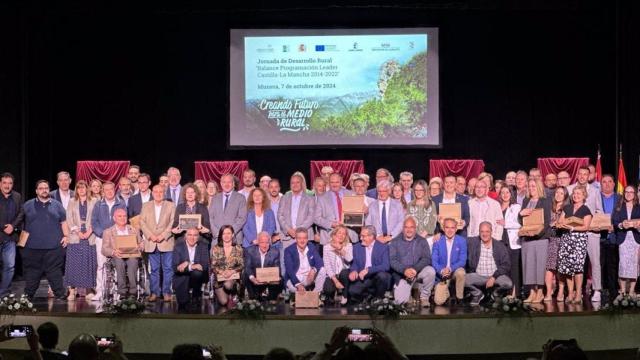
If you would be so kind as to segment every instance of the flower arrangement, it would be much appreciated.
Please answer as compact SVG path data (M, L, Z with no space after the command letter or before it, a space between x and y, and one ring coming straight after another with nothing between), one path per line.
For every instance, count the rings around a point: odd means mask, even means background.
M354 307L354 312L359 313L367 313L371 318L382 317L387 320L396 320L403 316L408 315L411 311L405 304L396 304L390 295L386 295L382 298L375 298L368 302L364 302Z
M600 309L600 311L616 312L631 311L640 311L640 297L627 294L623 295L620 295L614 299L611 303L607 303L603 305Z
M105 304L105 313L108 313L116 315L134 315L142 313L146 309L146 305L142 302L132 297L123 299L114 304Z
M276 305L267 303L265 305L257 300L246 299L242 301L237 303L234 308L229 311L229 314L233 314L237 316L242 319L253 320L264 320L265 315L275 313L276 311Z
M9 314L26 313L30 312L33 313L37 312L37 311L33 304L25 294L21 295L20 297L16 297L14 293L4 297L0 301L0 314Z
M515 315L530 314L539 310L517 298L509 297L497 297L490 303L486 307L482 307L485 312L495 313L509 315Z

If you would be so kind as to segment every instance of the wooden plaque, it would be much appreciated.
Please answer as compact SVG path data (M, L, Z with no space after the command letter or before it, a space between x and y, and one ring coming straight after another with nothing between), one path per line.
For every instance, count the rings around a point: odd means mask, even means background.
M24 247L26 244L29 234L26 230L22 230L19 236L19 239L16 245L16 246L20 247Z
M342 217L341 222L346 226L356 227L360 227L364 225L364 220L365 218L363 210L365 205L365 195L348 195L343 197L342 202Z
M611 214L598 213L594 215L590 224L590 229L604 229L608 228L612 225L611 218Z
M544 229L544 210L540 208L538 209L533 209L531 214L522 218L523 222L523 226L519 229L518 234L520 236L534 236L540 234Z
M223 277L223 275L221 274L216 274L216 281L220 282L224 281L233 280L239 280L240 278L240 274L239 272L235 272L228 277Z
M179 216L179 221L178 225L181 230L187 230L193 228L199 228L201 225L201 215L199 214L182 214L180 215Z
M307 291L303 292L297 291L295 294L295 308L319 308L319 292L315 291Z
M439 212L438 216L444 221L444 219L451 218L457 221L457 229L462 229L462 217L461 213L462 211L461 207L461 203L452 203L448 204L442 203L439 206ZM444 225L442 222L441 224L442 228Z
M138 246L137 237L134 233L133 235L116 235L115 240L115 248L119 250L122 258L141 257L141 253Z
M275 283L280 281L280 267L265 267L263 268L256 268L256 279L261 282L266 283Z
M572 217L565 218L565 225L572 226L572 227L581 226L584 224L584 220L581 218L576 217L574 216L570 216Z

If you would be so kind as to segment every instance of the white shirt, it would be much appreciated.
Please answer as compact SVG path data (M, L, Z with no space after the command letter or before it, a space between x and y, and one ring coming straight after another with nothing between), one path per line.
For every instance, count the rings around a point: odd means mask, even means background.
M447 267L450 268L451 268L451 256L454 239L448 240L450 239L446 239L447 257Z
M412 201L412 198L411 191L406 191L408 192L404 192L403 195L404 197L406 202L408 203Z
M372 267L372 252L375 244L373 241L369 246L365 246L365 269L370 269L368 268Z
M260 233L262 230L263 223L264 217L264 212L263 215L259 216L256 213L255 217L256 225L256 229L257 233Z
M140 192L142 202L143 204L147 202L151 199L151 191L147 191L147 194L141 193Z
M117 227L116 226L117 235L129 235L128 231L126 227L126 225L124 229L125 230L121 230Z
M386 219L385 219L388 229L387 228L388 232L390 227L389 223L390 203L391 199L389 196L386 201L378 200L377 199L378 203L379 210L378 208L379 214L380 224L382 224L382 216L383 202L385 205Z
M67 209L69 201L70 201L70 191L67 191L66 193L60 190L58 191L61 199L61 201L65 210Z
M161 209L162 209L162 205L163 204L159 205L154 204L155 216L156 224L159 224Z
M258 250L260 257L261 261L260 266L260 268L263 268L264 267L264 263L266 258L266 255L268 251L263 253L261 249L258 248ZM250 279L255 279L255 276L251 274Z
M452 198L447 198L446 195L447 197L446 193L443 193L443 199L442 203L447 204L452 204L456 203L456 195L454 194Z
M296 249L298 253L299 259L299 267L297 273L296 271L296 276L300 282L304 285L310 285L305 283L307 276L311 269L308 259L307 255L308 251L308 247L306 247L302 253L298 248ZM298 285L297 283L293 286Z
M107 204L109 212L110 215L111 213L111 211L115 203L115 200L110 201L106 200L105 201L106 205Z

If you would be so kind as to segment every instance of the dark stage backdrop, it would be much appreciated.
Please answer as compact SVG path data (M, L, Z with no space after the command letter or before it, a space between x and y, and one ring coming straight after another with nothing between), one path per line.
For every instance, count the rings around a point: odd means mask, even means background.
M638 2L620 2L603 0L535 2L435 1L417 5L380 5L379 1L336 2L331 7L325 2L276 2L270 7L250 8L245 5L170 6L97 8L78 1L70 5L35 5L29 2L2 5L0 47L0 120L2 124L1 169L15 172L31 194L37 178L53 179L58 169L75 170L75 160L128 159L156 177L170 165L181 168L185 181L194 178L194 160L248 160L259 175L266 173L284 180L298 168L308 175L310 159L362 159L370 175L376 167L387 166L395 175L408 168L419 178L426 177L429 158L479 158L485 161L486 169L501 178L507 170L534 167L537 157L595 156L598 143L602 146L604 171L615 172L615 150L616 89L619 89L620 140L625 146L627 177L636 180L639 145L635 140L639 128ZM436 26L440 28L440 88L443 149L391 150L387 149L243 150L229 151L226 147L228 108L228 29L258 27L391 27ZM620 75L620 85L616 87L616 70Z

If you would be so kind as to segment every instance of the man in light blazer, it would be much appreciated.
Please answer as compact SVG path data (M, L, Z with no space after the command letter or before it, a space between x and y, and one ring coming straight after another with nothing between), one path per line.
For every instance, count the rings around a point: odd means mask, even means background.
M235 235L234 244L242 244L243 238L242 229L247 217L247 211L246 200L244 196L234 191L234 177L230 174L226 174L221 177L220 182L222 191L214 196L209 207L209 212L211 227L211 231L213 238L212 245L217 244L217 239L220 228L224 225L232 225Z
M314 223L318 226L318 230L320 235L320 244L324 245L330 242L330 233L333 228L342 222L341 206L342 200L346 195L352 195L351 191L347 190L342 187L342 176L337 173L333 173L329 179L329 191L318 197L315 207ZM358 242L358 236L354 230L348 228L348 236L353 243Z
M587 240L587 251L591 269L593 294L591 302L601 302L601 275L600 252L600 232L589 232ZM589 209L593 215L604 212L603 208L601 192L594 184L589 184L589 168L586 166L578 168L577 184L568 185L567 189L569 193L570 199L573 191L577 185L584 186L587 190L587 198L584 203Z
M185 240L176 244L174 249L172 258L174 274L173 275L173 285L179 307L179 310L186 310L189 304L198 306L200 302L202 294L201 289L202 285L208 281L210 259L209 258L208 246L201 238L198 229L192 228L186 231ZM191 300L189 294L189 290L191 290Z
M293 174L290 179L290 187L291 191L287 193L281 198L278 209L277 220L280 225L282 235L280 251L280 264L284 273L284 250L291 245L295 243L295 228L302 227L308 229L308 238L313 240L313 231L312 226L314 222L315 206L315 202L313 197L306 194L303 188L303 178L298 174Z
M373 225L376 229L377 235L377 240L386 244L393 238L397 236L402 232L404 217L404 213L400 202L390 198L391 187L391 183L385 180L381 180L376 187L378 199L370 204L366 221L366 225Z
M258 245L253 245L246 249L244 274L245 278L245 284L248 291L250 299L258 299L265 290L268 290L268 300L275 300L281 291L281 281L276 283L263 283L258 281L256 277L256 268L276 267L280 269L280 257L278 249L270 246L271 235L266 232L260 232L257 237Z
M171 231L173 221L175 214L175 205L170 201L164 199L164 188L159 185L155 185L152 190L153 201L148 202L143 205L140 217L140 225L144 236L145 252L149 254L149 261L151 268L150 281L151 289L151 295L148 300L151 302L157 301L158 296L163 295L165 302L171 302L171 285L173 272L172 263L172 253L174 246L174 239ZM160 287L160 272L162 268L163 279L162 290Z

